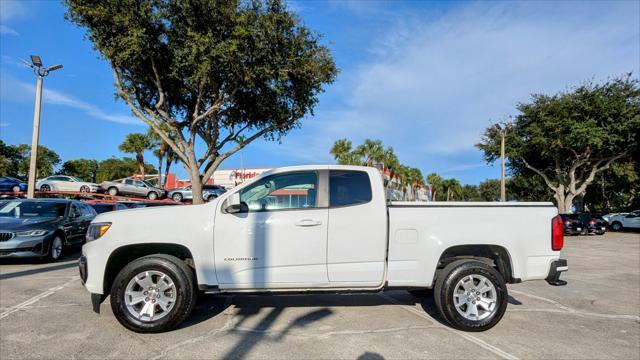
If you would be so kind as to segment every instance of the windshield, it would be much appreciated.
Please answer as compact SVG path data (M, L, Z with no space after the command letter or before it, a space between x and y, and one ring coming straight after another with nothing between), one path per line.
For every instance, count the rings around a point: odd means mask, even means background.
M0 206L0 217L24 218L45 217L63 217L65 214L66 204L64 203L47 202L25 201L10 201Z
M146 186L150 187L154 187L152 184L147 181L144 180L140 181L146 185Z
M78 182L82 182L85 181L77 177L71 176L69 176L73 181Z
M91 205L96 211L96 212L100 214L101 213L112 211L114 210L114 205L108 204L93 204Z

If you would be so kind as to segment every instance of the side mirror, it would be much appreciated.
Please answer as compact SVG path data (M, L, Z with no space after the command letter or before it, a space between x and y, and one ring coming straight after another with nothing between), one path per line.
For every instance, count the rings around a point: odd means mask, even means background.
M241 202L239 192L234 192L226 201L225 213L235 213L248 212L248 207L245 202Z

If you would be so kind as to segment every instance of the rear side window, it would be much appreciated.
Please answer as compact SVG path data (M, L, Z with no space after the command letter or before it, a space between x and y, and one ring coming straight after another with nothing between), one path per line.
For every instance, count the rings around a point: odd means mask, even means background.
M330 172L330 207L353 205L361 204L369 202L372 198L372 194L369 177L366 172L358 171L343 171L335 170Z

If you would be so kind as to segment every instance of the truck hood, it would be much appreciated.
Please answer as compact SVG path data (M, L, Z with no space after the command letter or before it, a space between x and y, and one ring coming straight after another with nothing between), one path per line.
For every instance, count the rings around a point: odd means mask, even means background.
M173 228L182 228L182 224L196 218L206 217L213 220L218 201L217 199L204 204L198 205L185 205L163 206L144 208L137 208L118 211L113 211L100 214L93 220L93 223L104 222L108 222L112 223L112 227L125 227L133 233L143 232L156 233L162 229Z

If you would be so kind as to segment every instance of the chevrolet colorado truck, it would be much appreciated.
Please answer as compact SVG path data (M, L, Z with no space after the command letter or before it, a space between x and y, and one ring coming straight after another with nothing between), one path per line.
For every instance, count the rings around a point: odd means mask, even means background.
M376 168L332 165L290 167L273 170L240 185L211 202L200 205L127 210L101 214L91 223L79 263L81 279L91 296L94 311L99 312L101 302L109 295L112 310L121 324L135 332L160 332L172 329L189 316L199 292L230 294L261 293L379 292L389 289L405 289L416 293L433 291L436 306L444 319L455 328L467 331L481 331L491 328L502 318L507 306L507 283L544 279L552 285L563 285L559 274L568 269L566 260L560 258L563 241L563 223L552 203L521 203L387 202L382 176Z

